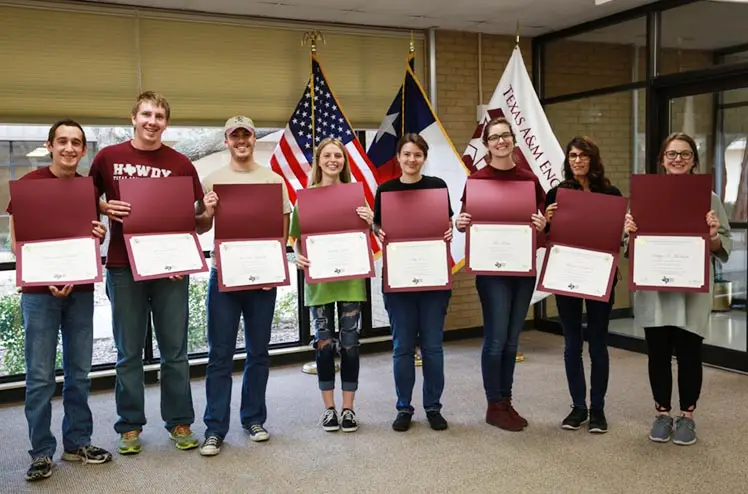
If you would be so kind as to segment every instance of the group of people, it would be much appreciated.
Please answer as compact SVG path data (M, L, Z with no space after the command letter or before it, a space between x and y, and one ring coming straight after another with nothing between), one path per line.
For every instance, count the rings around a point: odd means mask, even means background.
M89 168L99 199L99 212L109 218L111 227L106 286L111 303L114 339L117 349L115 401L117 412L118 453L125 455L141 452L140 434L146 423L142 355L150 314L159 345L161 362L161 415L168 434L180 451L198 448L205 457L219 454L230 424L233 357L239 323L243 315L247 354L241 390L240 422L252 441L267 441L265 396L269 372L269 345L277 288L220 292L216 264L212 263L206 304L209 353L206 382L205 436L201 444L190 429L195 420L187 354L188 276L135 282L125 247L122 228L132 206L120 199L118 181L129 178L125 167L143 169L150 177L185 176L192 177L197 233L209 231L221 199L212 188L218 184L284 183L279 175L255 161L256 128L249 117L230 117L224 128L230 162L201 181L189 159L161 142L170 119L170 107L164 96L148 91L139 96L132 110L133 140L101 149ZM32 462L25 478L36 481L51 476L57 442L50 430L57 335L62 332L64 371L63 460L104 463L113 459L110 452L91 444L93 422L88 404L93 336L93 285L23 289L21 300L26 338L26 406ZM693 416L701 387L701 346L708 322L711 303L710 293L640 292L634 295L635 322L646 329L651 386L657 415L648 437L654 441L693 444L696 440ZM362 305L367 299L364 279L305 284L304 291L313 326L318 382L324 407L320 423L325 431L355 432L359 427L353 404L359 381L359 337ZM449 428L440 403L444 387L443 330L452 290L435 290L383 293L393 338L393 362L397 413L391 427L396 431L408 431L415 411L412 402L415 374L414 354L418 345L423 359L423 405L430 428L438 431ZM534 277L477 275L476 286L483 314L482 378L487 404L485 422L506 431L522 431L529 423L514 409L512 394L517 347L535 285ZM572 407L561 427L574 430L589 422L589 432L603 433L609 430L604 410L609 371L606 338L614 295L606 303L563 296L555 297L565 340L564 360ZM530 217L540 240L552 228L557 188L566 187L597 193L621 195L606 177L598 146L588 137L576 137L566 146L563 183L546 194L535 175L512 160L516 139L509 121L498 117L484 126L482 140L488 151L486 166L470 176L469 180L533 181L537 212ZM383 242L387 236L381 224L382 192L448 188L442 179L421 174L430 146L417 134L405 134L398 143L396 153L402 175L378 186L373 210L364 205L355 211ZM86 137L79 123L66 119L51 127L46 145L52 157L52 165L35 170L21 179L77 177L77 166L86 153ZM308 187L324 187L351 181L349 158L342 141L327 137L316 148ZM677 133L663 143L659 162L669 174L691 173L698 164L698 153L693 138ZM712 210L704 214L710 230L712 255L725 261L732 248L728 221L719 197L712 195ZM454 228L463 233L472 224L463 193L462 207L455 220L451 203L444 224L444 241L451 241ZM283 185L284 233L298 240L302 233L297 208L293 210ZM680 413L673 421L671 414L671 354L678 356ZM583 334L587 334L592 362L589 406L582 358ZM340 357L342 408L335 407L336 356ZM635 219L627 214L622 244L627 248L629 234L636 231ZM296 241L296 265L303 270L311 264ZM104 224L94 220L91 233L102 240L107 233ZM587 303L587 331L582 328L582 303Z

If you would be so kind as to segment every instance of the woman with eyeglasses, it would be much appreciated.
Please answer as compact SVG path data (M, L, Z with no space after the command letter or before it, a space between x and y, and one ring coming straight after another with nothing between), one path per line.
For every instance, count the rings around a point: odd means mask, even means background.
M483 312L484 337L481 360L483 381L487 402L486 423L510 431L521 431L529 424L514 408L512 402L512 391L519 336L524 326L535 285L535 277L491 275L476 275L476 286ZM488 151L487 166L469 176L469 180L482 179L486 180L529 181L534 183L536 204L539 212L545 209L545 193L538 179L530 169L516 165L512 157L516 140L509 122L504 118L494 118L484 126L482 140ZM456 221L457 231L464 232L471 224L471 215L465 212L465 192L462 194L462 210ZM541 214L533 213L529 219L538 231L542 232L546 225L546 218Z
M680 445L690 445L696 443L694 413L702 386L702 371L701 348L708 326L712 307L713 273L710 268L710 289L708 293L645 291L635 291L633 307L636 325L644 328L647 345L649 378L655 404L656 416L648 437L654 442L667 442L672 438L673 443ZM692 174L699 164L698 150L695 141L686 133L671 134L662 144L658 161L668 175ZM711 256L725 263L732 249L732 238L727 215L719 196L712 192L711 201L711 210L705 213L705 221L709 228ZM680 415L675 418L671 417L672 373L672 360L673 352L677 357ZM628 235L637 230L635 219L627 213L624 229L626 246L628 246Z
M589 422L589 433L606 433L608 428L604 407L609 375L609 361L607 338L610 316L614 302L614 289L606 302L559 295L555 297L564 337L564 361L568 386L572 401L572 410L562 422L562 429L577 430L584 424ZM588 137L576 136L567 144L564 165L564 182L548 191L547 198L546 218L550 229L553 216L558 208L556 197L558 188L570 188L589 192L621 196L620 190L611 184L606 177L598 146ZM587 322L586 331L591 362L590 389L590 405L588 409L585 374L583 360L584 330L582 324L583 304L586 305ZM614 279L614 288L618 280L618 271ZM580 228L584 228L584 223L580 220Z

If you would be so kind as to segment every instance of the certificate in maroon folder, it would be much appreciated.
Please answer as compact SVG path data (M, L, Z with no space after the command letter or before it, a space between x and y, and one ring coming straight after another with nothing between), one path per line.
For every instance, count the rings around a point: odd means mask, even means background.
M192 177L180 176L154 179L148 178L125 179L119 182L120 198L131 205L130 214L123 219L123 233L134 280L138 281L204 272L208 269L195 229L195 201Z
M542 267L538 284L538 290L566 296L603 301L609 300L618 263L618 256L628 200L625 197L560 188L557 195L558 209L553 218L548 241L548 248ZM605 283L604 289L592 294L586 290L585 268L590 269L599 259L611 259L608 272L595 271L593 274ZM561 250L576 252L576 259L568 257L570 265L555 264L554 256L560 254ZM583 264L573 264L581 259Z
M99 239L92 236L92 221L97 220L97 197L91 177L77 177L69 179L58 178L9 181L9 187L12 203L17 257L16 284L21 287L44 286L66 284L76 285L93 283L102 281L102 270ZM70 271L65 262L84 261L71 251L69 258L62 250L49 254L62 256L56 261L46 256L54 267L48 274L49 279L40 279L47 276L46 272L32 275L30 266L26 267L24 263L24 251L43 249L45 245L48 249L55 245L48 242L61 242L70 246L78 245L91 252L93 259L86 258L89 269Z
M351 279L369 278L374 276L374 266L371 251L370 226L358 216L356 209L365 205L366 201L362 183L357 182L299 190L297 203L300 229L302 233L300 238L302 251L308 258L309 242L318 239L325 243L334 235L364 233L368 259L368 271L358 268L350 272L350 266L336 266L328 275L318 276L310 274L310 268L305 268L305 278L308 283L313 283Z
M712 179L711 175L695 174L684 175L632 175L631 180L631 213L637 226L637 231L629 236L629 285L631 290L645 290L691 292L708 292L710 271L709 229L705 218L711 207ZM663 284L651 285L637 283L634 278L635 262L635 246L637 239L645 236L662 237L696 237L703 238L704 246L703 271L703 282L698 286L667 286L667 277L663 278Z
M285 286L290 284L288 265L284 241L283 202L282 184L216 184L213 188L219 199L218 207L215 214L214 252L218 276L219 290L223 292ZM273 281L263 282L258 280L266 279L264 271L270 266L277 267L281 269ZM239 249L239 256L221 256L225 249ZM277 254L273 255L269 252L273 247L272 243L276 245ZM224 257L227 262L232 262L231 267L224 266ZM257 269L263 270L263 274L256 273Z
M444 233L449 227L449 205L448 190L446 188L384 192L381 197L382 230L386 233L383 249L383 292L443 290L452 289L452 275L450 267L450 253L449 244L444 241ZM430 260L430 256L426 258L418 258L419 243L422 247L421 253L426 253L425 249L443 248L445 261L443 272L438 272L439 266L435 266ZM405 265L397 264L390 274L390 262L392 249L407 248L412 255L405 254L403 258ZM400 282L393 287L389 280L395 278L409 283Z
M478 275L527 276L536 276L536 267L537 233L530 216L537 211L535 184L529 181L474 180L467 180L466 186L465 211L471 215L471 224L466 233L466 258L465 267L467 272ZM506 270L502 253L495 250L491 253L499 256L495 259L474 259L475 241L472 235L474 228L493 232L486 235L497 235L496 228L503 228L515 232L519 231L525 232L524 227L530 230L531 248L528 259L528 270ZM493 265L496 269L477 268L482 264ZM503 247L512 250L511 243Z

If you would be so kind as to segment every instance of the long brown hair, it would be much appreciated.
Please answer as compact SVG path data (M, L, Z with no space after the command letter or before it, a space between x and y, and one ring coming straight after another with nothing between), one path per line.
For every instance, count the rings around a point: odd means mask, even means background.
M309 186L313 186L319 184L322 178L322 171L319 165L319 161L322 150L329 144L336 145L343 154L344 163L343 168L340 173L340 181L343 183L351 183L351 174L348 154L342 141L334 137L327 137L321 141L316 150L313 161L312 168L310 174L310 181Z
M598 191L603 190L611 186L610 182L605 175L604 165L601 158L599 148L595 142L590 138L585 136L576 136L567 144L564 159L564 177L566 181L574 181L575 179L570 165L568 156L572 148L576 148L585 153L589 156L589 168L587 176L590 184L590 189Z

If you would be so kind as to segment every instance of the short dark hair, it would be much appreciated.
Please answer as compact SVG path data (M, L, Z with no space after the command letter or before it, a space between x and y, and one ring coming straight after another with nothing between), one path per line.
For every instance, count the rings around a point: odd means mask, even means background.
M82 136L82 142L84 147L87 146L86 136L85 132L82 127L78 122L71 119L64 119L58 121L51 126L48 133L47 142L50 143L54 142L56 136L56 132L59 127L63 126L74 127L78 128L81 132Z
M424 155L424 159L428 157L428 151L429 147L425 139L421 135L414 133L406 133L399 139L396 148L396 154L400 154L401 151L405 144L410 143L415 145L420 148Z
M690 168L690 173L694 173L694 170L699 168L699 155L697 145L694 139L688 134L681 132L677 132L669 135L663 142L658 155L658 165L661 166L664 161L664 156L667 149L671 142L678 140L685 142L690 146L694 155L693 159L695 164Z
M587 176L590 184L590 188L599 191L610 187L610 182L605 176L605 172L599 148L595 142L590 137L582 136L577 136L567 143L564 160L564 177L567 181L575 179L568 158L570 151L574 147L587 154L590 160L589 169Z

